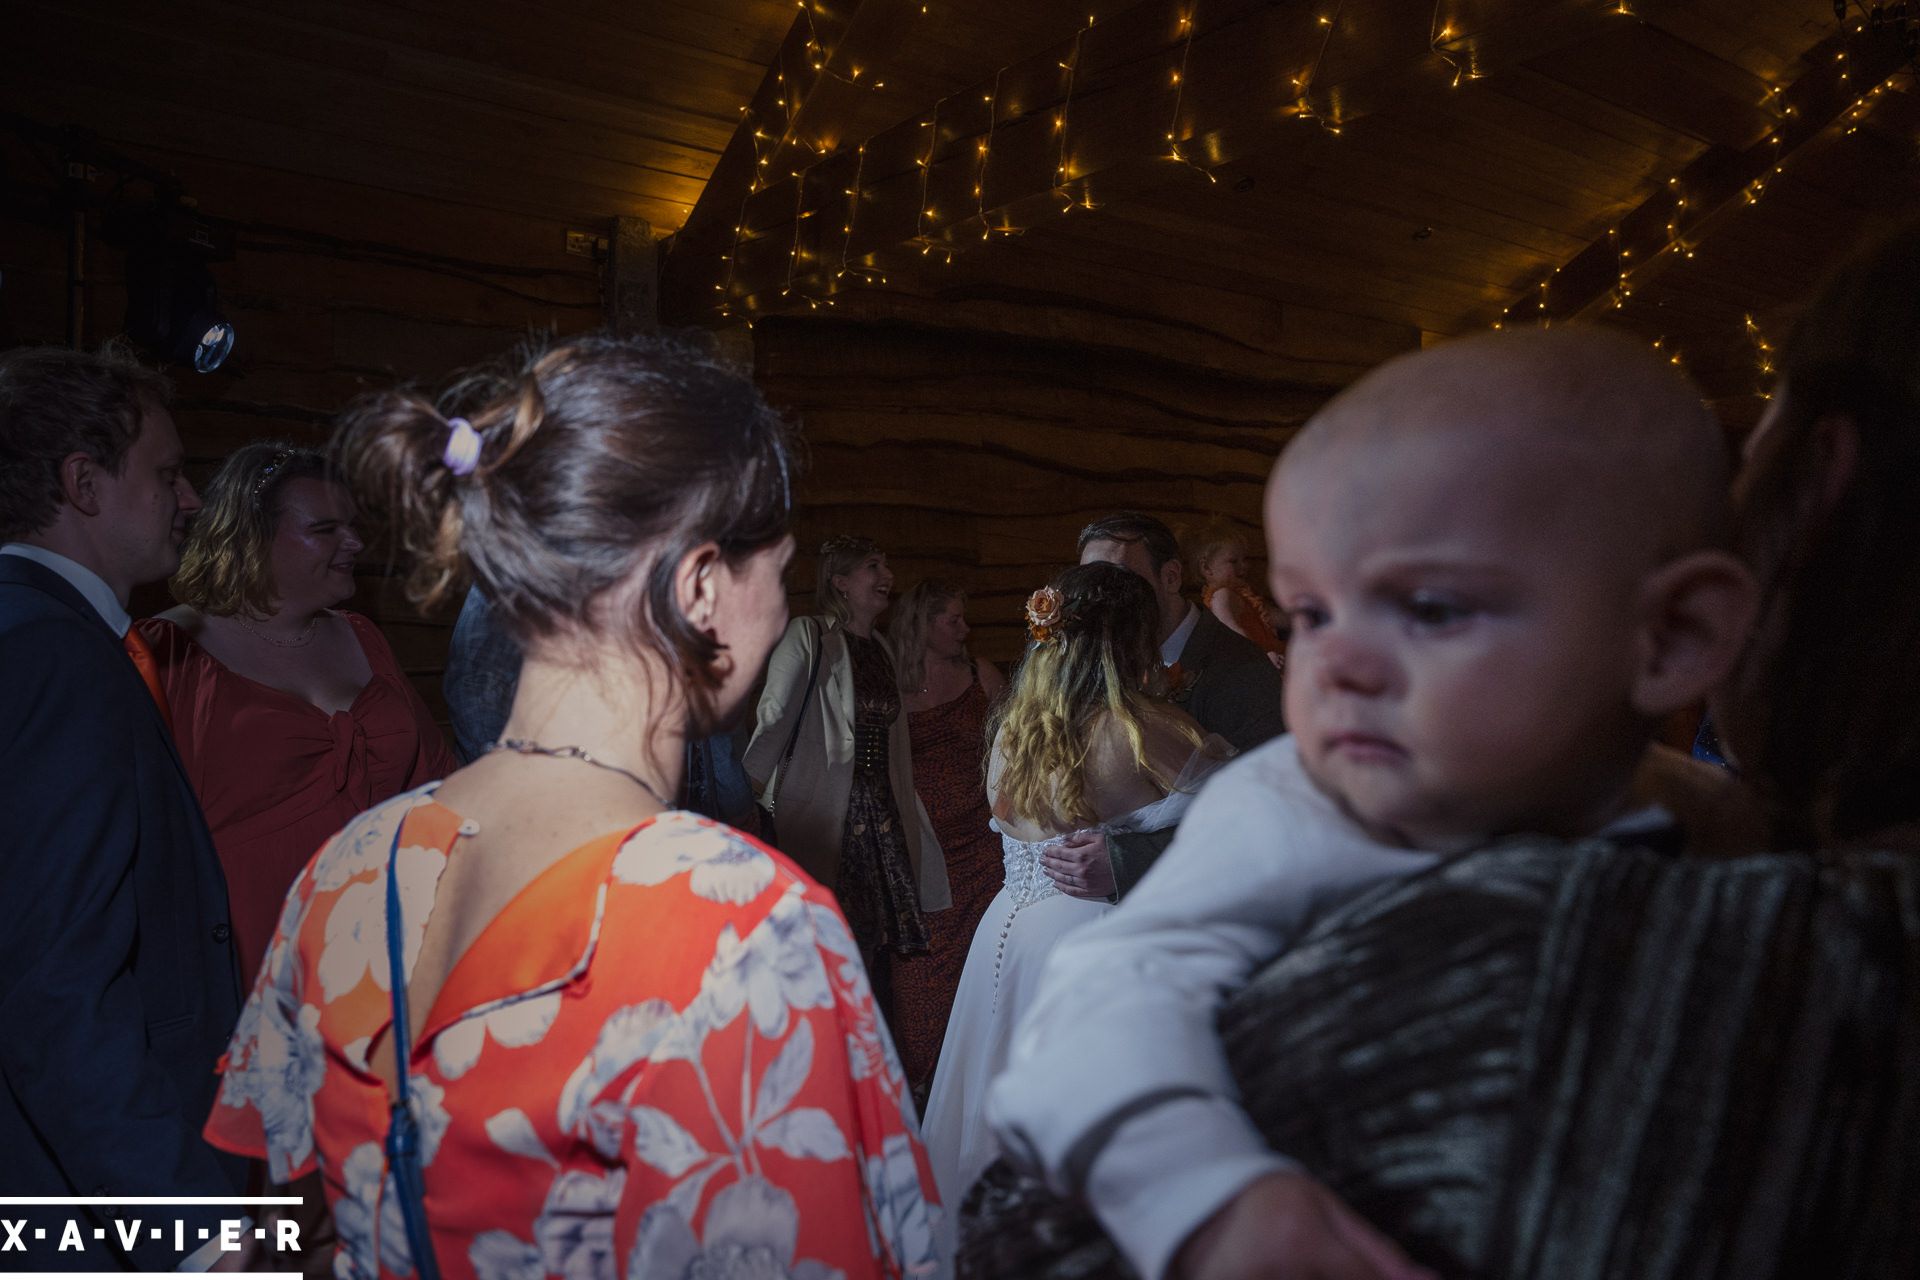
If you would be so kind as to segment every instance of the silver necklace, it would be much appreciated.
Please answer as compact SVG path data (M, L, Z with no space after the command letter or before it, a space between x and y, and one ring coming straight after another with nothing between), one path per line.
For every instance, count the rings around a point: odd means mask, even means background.
M483 753L506 750L525 755L540 755L554 758L577 760L595 767L618 774L630 780L640 787L664 809L673 808L652 785L638 775L622 767L595 758L582 748L570 745L550 747L525 739L502 739L483 748Z
M273 646L283 648L295 648L307 646L314 637L318 623L323 617L330 616L331 611L324 611L313 616L299 635L293 639L280 639L260 630L249 623L244 617L237 614L233 615L234 620L246 631Z

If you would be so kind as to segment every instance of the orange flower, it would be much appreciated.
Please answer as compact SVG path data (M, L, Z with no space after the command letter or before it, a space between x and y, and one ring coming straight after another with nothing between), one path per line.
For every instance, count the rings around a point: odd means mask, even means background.
M1064 601L1061 594L1055 587L1047 586L1032 592L1026 604L1026 615L1029 625L1030 636L1035 643L1043 643L1053 636L1061 621Z

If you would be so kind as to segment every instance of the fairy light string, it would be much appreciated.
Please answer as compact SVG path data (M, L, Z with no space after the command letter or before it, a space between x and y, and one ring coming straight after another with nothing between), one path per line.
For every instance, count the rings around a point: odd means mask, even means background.
M846 190L849 201L847 219L843 227L844 235L839 267L835 278L840 279L852 274L858 282L867 283L886 283L886 275L873 268L851 265L849 261L855 225L862 196L862 183L867 146L862 143L857 149L855 171L852 186Z
M1217 182L1217 178L1208 167L1195 162L1185 154L1178 141L1181 115L1188 69L1196 30L1193 11L1189 11L1178 18L1178 29L1185 34L1179 66L1172 74L1174 97L1172 115L1166 135L1170 158L1204 174L1210 182Z
M1669 180L1671 202L1635 212L1631 243L1623 225L1610 227L1604 247L1612 256L1610 281L1603 272L1598 302L1619 309L1635 294L1635 272L1670 255L1692 259L1697 247L1691 231L1697 220L1720 213L1715 194L1701 214L1680 190L1678 177ZM1097 23L1091 14L1086 25L1076 29L1062 72L1059 106L1052 114L1053 158L1051 192L1060 199L1060 213L1097 207L1084 185L1076 196L1072 154L1086 32ZM964 221L978 221L983 242L1024 229L995 223L986 192L1001 121L1003 79L1010 68L1001 67L983 97L987 112L986 128L975 141L971 209ZM950 99L941 99L921 126L930 130L918 163L921 170L912 240L926 257L937 248L949 264L960 250L942 229L933 201L932 170L940 149L940 123ZM1312 18L1321 31L1312 60L1293 84L1297 94L1291 113L1337 135L1342 127L1335 98L1315 104L1318 82L1343 19L1346 0L1336 0L1330 11ZM1198 27L1195 7L1189 1L1175 11L1179 58L1171 72L1172 110L1163 138L1164 156L1218 178L1183 146L1182 119ZM1450 73L1449 89L1482 77L1472 46L1446 15L1450 0L1435 0L1429 19L1429 48ZM1787 93L1774 85L1761 104L1778 122L1763 142L1773 149L1764 170L1733 192L1733 200L1757 204L1788 153L1787 130L1800 111ZM777 105L784 110L789 136L775 141L773 158L760 145L772 141L762 127L752 129L754 160L753 193L766 189L765 171L800 122L800 91L784 49L776 63ZM807 71L871 88L885 84L853 66L850 77L838 73L811 0L795 0L802 13ZM886 279L877 267L855 265L852 246L864 198L865 144L858 148L836 279ZM796 170L795 222L783 296L793 296L805 273L804 219L818 212L804 209L810 164ZM722 313L729 312L737 281L739 252L752 244L743 200L719 291ZM1541 322L1592 303L1579 301L1586 277L1571 296L1553 291L1550 278L1539 281L1532 311ZM1893 81L1889 80L1854 96L1844 115L1844 128L1851 133ZM1844 48L1833 55L1838 77L1846 81L1859 63ZM824 139L815 147L824 162L834 151ZM1511 319L1516 306L1509 303L1495 327ZM1607 9L1638 19L1624 3Z
M1324 28L1324 33L1314 60L1302 78L1293 81L1299 94L1295 107L1296 117L1314 122L1326 131L1338 137L1342 128L1337 118L1328 122L1312 104L1311 98L1313 87L1339 24L1346 0L1338 0L1331 17L1322 15L1317 18L1318 24Z
M988 120L986 132L978 146L979 160L974 186L976 215L982 225L981 240L990 240L994 234L1015 235L1023 234L1024 229L1009 225L997 226L993 225L985 203L985 191L993 139L997 125L1001 84L1005 67L996 72L992 89L986 97Z
M1066 72L1062 105L1055 119L1055 131L1057 140L1054 193L1065 201L1061 213L1070 212L1077 203L1066 188L1070 178L1068 163L1068 131L1078 66L1080 59L1084 34L1092 25L1091 20L1088 26L1076 31L1068 60L1059 64Z

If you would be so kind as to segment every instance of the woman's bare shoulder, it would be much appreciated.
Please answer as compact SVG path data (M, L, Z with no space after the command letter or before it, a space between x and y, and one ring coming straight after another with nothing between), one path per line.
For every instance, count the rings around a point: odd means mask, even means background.
M1154 706L1138 720L1138 739L1116 718L1104 712L1090 727L1084 778L1087 793L1104 817L1127 812L1164 795L1166 782L1178 776L1190 758L1198 739L1196 726L1189 732L1192 720L1176 708Z

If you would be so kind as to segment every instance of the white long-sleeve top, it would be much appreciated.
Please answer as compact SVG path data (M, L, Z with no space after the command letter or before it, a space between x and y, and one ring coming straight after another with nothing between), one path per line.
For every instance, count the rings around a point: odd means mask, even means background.
M1147 1280L1160 1280L1186 1237L1249 1183L1269 1172L1297 1167L1272 1149L1242 1110L1215 1023L1219 1005L1260 966L1292 945L1310 919L1377 883L1422 871L1438 862L1438 855L1377 844L1306 777L1293 738L1284 736L1250 751L1222 769L1196 798L1168 851L1112 913L1065 938L1050 958L1038 994L1016 1030L1009 1066L989 1091L988 1116L1004 1148L1063 1194L1084 1194L1116 1243Z

